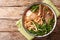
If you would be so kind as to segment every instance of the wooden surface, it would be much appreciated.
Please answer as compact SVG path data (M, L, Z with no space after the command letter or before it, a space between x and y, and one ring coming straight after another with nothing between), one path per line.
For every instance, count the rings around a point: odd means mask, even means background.
M40 1L41 3L41 0L0 0L0 40L27 40L20 32L19 33L17 29L18 29L16 25L16 21L17 21L21 18L24 11L29 5L35 2L39 2ZM42 38L35 38L32 40L60 40L60 17L58 17L58 18L57 22L58 20L57 25L53 33L52 32L49 36ZM56 5L54 6L58 7L59 12L60 10L60 0L52 0L52 2Z

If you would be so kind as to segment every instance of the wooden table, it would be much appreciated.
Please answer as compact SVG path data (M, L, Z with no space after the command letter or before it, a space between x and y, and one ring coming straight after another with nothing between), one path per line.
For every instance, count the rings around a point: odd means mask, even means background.
M21 18L24 11L29 5L35 2L39 2L40 1L41 2L43 0L0 0L0 40L27 40L20 32L19 33L17 29L18 29L16 25L16 21L17 21ZM52 32L49 36L42 38L34 38L34 40L60 40L60 17L58 17L58 20L57 25L53 33ZM59 11L60 9L60 0L52 0L52 2L56 5L54 6L58 7Z

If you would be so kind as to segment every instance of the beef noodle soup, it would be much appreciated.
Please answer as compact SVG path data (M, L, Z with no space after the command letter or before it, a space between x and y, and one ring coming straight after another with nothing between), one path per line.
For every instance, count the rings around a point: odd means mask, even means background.
M25 30L26 28L28 32L37 36L42 35L44 35L50 32L52 29L54 25L55 19L54 20L54 15L52 11L47 5L41 4L37 4L33 5L25 12L23 24L24 24Z

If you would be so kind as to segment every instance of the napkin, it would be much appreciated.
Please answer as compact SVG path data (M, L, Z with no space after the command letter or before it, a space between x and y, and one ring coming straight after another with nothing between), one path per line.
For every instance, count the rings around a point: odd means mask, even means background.
M60 13L57 7L55 7L53 3L52 4L51 0L43 0L43 3L45 3L51 6L55 12L58 18L59 15L60 17Z
M35 36L31 35L28 33L26 31L23 27L22 24L22 20L21 18L18 22L17 20L17 24L16 22L19 32L20 30L20 34L21 32L28 40L32 40L34 37Z

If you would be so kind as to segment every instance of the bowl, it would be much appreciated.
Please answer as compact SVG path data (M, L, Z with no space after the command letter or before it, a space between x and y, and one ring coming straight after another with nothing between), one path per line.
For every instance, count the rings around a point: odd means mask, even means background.
M38 36L34 36L37 37L43 37L47 36L52 33L56 26L57 21L57 17L55 12L51 6L45 3L37 2L35 3L34 3L27 7L25 11L24 12L23 16L22 17L22 23L23 25L22 25L26 31L27 33L27 31L24 26L24 23L23 24L24 20L24 16L29 8L33 5L38 4L40 4L48 6L51 11L53 12L55 21L52 29L49 33L46 34L41 36L40 35ZM31 33L31 35L32 35L32 34Z

